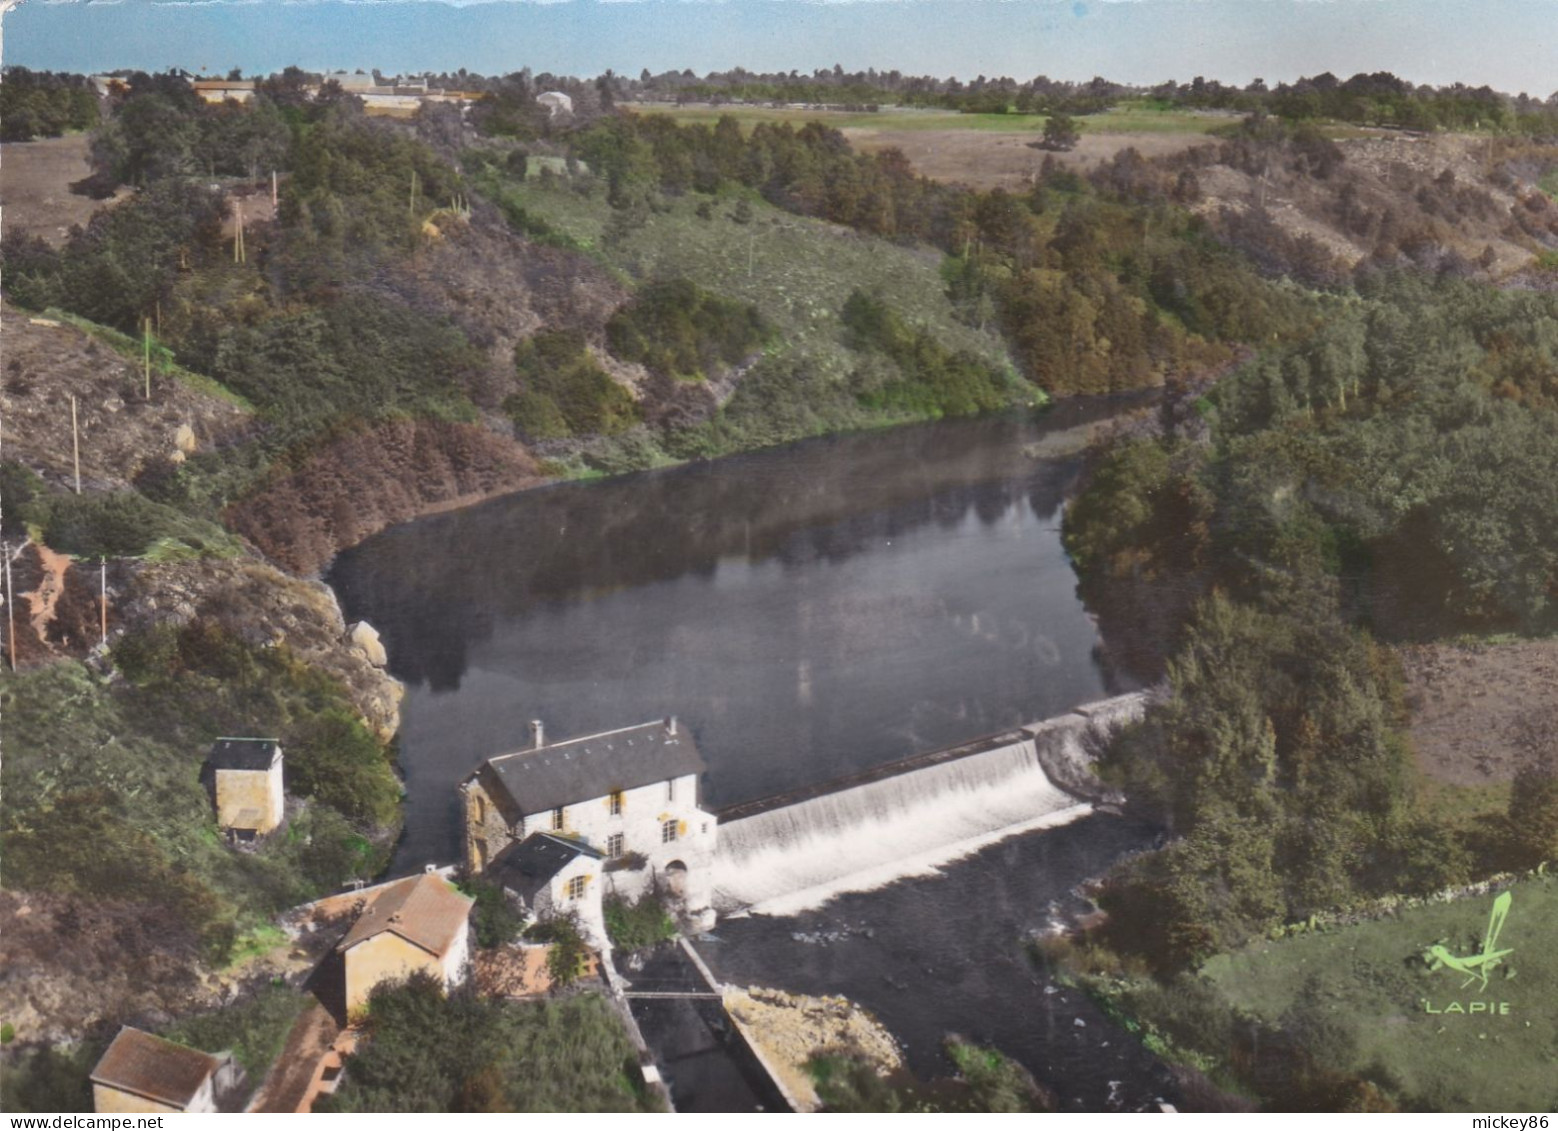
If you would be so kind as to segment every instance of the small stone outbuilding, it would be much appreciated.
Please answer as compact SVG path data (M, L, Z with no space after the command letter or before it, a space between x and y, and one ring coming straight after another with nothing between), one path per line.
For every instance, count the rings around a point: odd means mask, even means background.
M337 948L344 966L346 1008L349 1016L365 1004L373 988L384 981L404 980L417 972L427 973L440 980L447 991L465 978L469 955L469 915L475 900L458 892L441 874L428 873L385 885L372 895Z
M244 839L271 833L281 822L284 814L283 753L278 740L263 738L219 738L212 746L203 773L214 804L219 827Z
M206 1113L218 1111L217 1094L237 1070L230 1056L216 1056L171 1042L127 1025L121 1029L90 1074L96 1113Z

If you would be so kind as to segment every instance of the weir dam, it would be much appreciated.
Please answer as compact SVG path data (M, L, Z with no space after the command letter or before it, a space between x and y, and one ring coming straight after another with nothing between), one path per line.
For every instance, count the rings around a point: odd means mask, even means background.
M856 775L719 810L719 829L713 881L715 908L725 916L747 913L788 915L814 908L843 893L869 890L909 876L933 874L942 866L1019 833L1064 824L1090 813L1103 794L1091 771L1090 739L1140 718L1151 693L1136 692L1083 705L1056 717L938 751L912 756Z

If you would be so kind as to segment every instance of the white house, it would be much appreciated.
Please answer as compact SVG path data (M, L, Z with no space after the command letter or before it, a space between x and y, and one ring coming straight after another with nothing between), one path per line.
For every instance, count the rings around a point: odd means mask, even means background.
M562 914L576 914L587 942L600 952L609 948L601 902L602 855L585 843L539 831L503 849L489 863L486 875L515 896L534 918L545 919Z
M654 886L681 903L689 917L711 923L712 866L717 834L717 818L700 807L699 785L704 763L689 732L673 718L548 744L539 721L532 724L535 736L532 748L487 759L461 786L466 832L466 869L481 873L506 849L538 832L581 843L600 857L600 895L617 894L632 899Z
M561 115L565 116L573 114L573 104L570 96L558 91L547 91L537 96L536 100L538 104L547 108L551 118L555 118Z

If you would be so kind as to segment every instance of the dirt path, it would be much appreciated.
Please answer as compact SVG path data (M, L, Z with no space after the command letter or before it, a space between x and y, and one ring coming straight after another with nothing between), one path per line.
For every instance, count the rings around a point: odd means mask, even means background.
M314 1001L299 1015L280 1054L249 1106L250 1112L295 1113L311 1105L313 1088L321 1061L329 1054L340 1032L338 1024L323 1006Z
M42 570L42 578L37 589L19 595L29 602L31 625L39 640L47 643L49 630L54 618L59 600L65 589L65 574L71 563L71 557L53 551L40 543L34 543L33 548L39 557Z

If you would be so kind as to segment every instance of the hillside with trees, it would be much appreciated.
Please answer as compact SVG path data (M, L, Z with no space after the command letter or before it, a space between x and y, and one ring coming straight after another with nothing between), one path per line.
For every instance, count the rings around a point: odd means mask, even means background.
M1541 865L1558 855L1553 759L1534 749L1506 808L1445 811L1413 762L1401 645L1553 636L1558 609L1558 114L1551 104L1479 89L1414 87L1386 74L1247 86L931 80L888 73L440 77L479 97L468 110L429 103L406 121L370 116L361 100L292 68L258 83L251 102L205 103L184 74L123 74L100 96L83 77L7 70L0 95L7 142L91 129L92 170L76 191L118 201L53 239L9 224L0 245L6 303L38 338L6 361L7 412L52 424L5 436L4 528L29 606L26 653L3 678L6 900L36 899L51 923L95 923L135 940L143 985L110 976L104 952L24 955L37 996L26 1041L46 1044L126 1015L211 1011L220 980L264 945L277 911L382 870L400 827L396 692L314 579L338 551L397 521L562 478L622 474L856 429L1039 408L1056 398L1161 390L1159 409L1103 446L1066 518L1065 540L1107 639L1135 638L1134 675L1166 681L1163 698L1102 756L1101 770L1168 839L1107 879L1089 961L1172 1004L1208 959L1297 924ZM371 1035L339 1110L654 1106L625 1082L626 1039L588 996L534 1007L440 998L415 985L375 999ZM1019 191L931 181L896 149L865 153L823 121L687 122L625 108L634 100L892 105L1033 118L1045 155ZM293 805L286 833L248 854L223 845L195 774L212 738L236 731L281 739ZM1152 160L1128 148L1084 173L1060 159L1094 117L1125 101L1229 115L1205 144ZM1315 1088L1267 1102L1392 1104L1389 1082L1326 1069L1289 1041ZM97 440L79 487L63 453L66 385ZM1340 130L1477 131L1474 137L1339 136ZM1007 1107L1032 1100L1000 1063L990 1068ZM561 1027L600 1061L595 1074L562 1055ZM532 1055L557 1068L555 1091L537 1090L525 1067ZM536 100L543 89L569 93L575 111L555 118ZM874 1090L840 1066L839 1107ZM96 584L117 598L102 630Z

